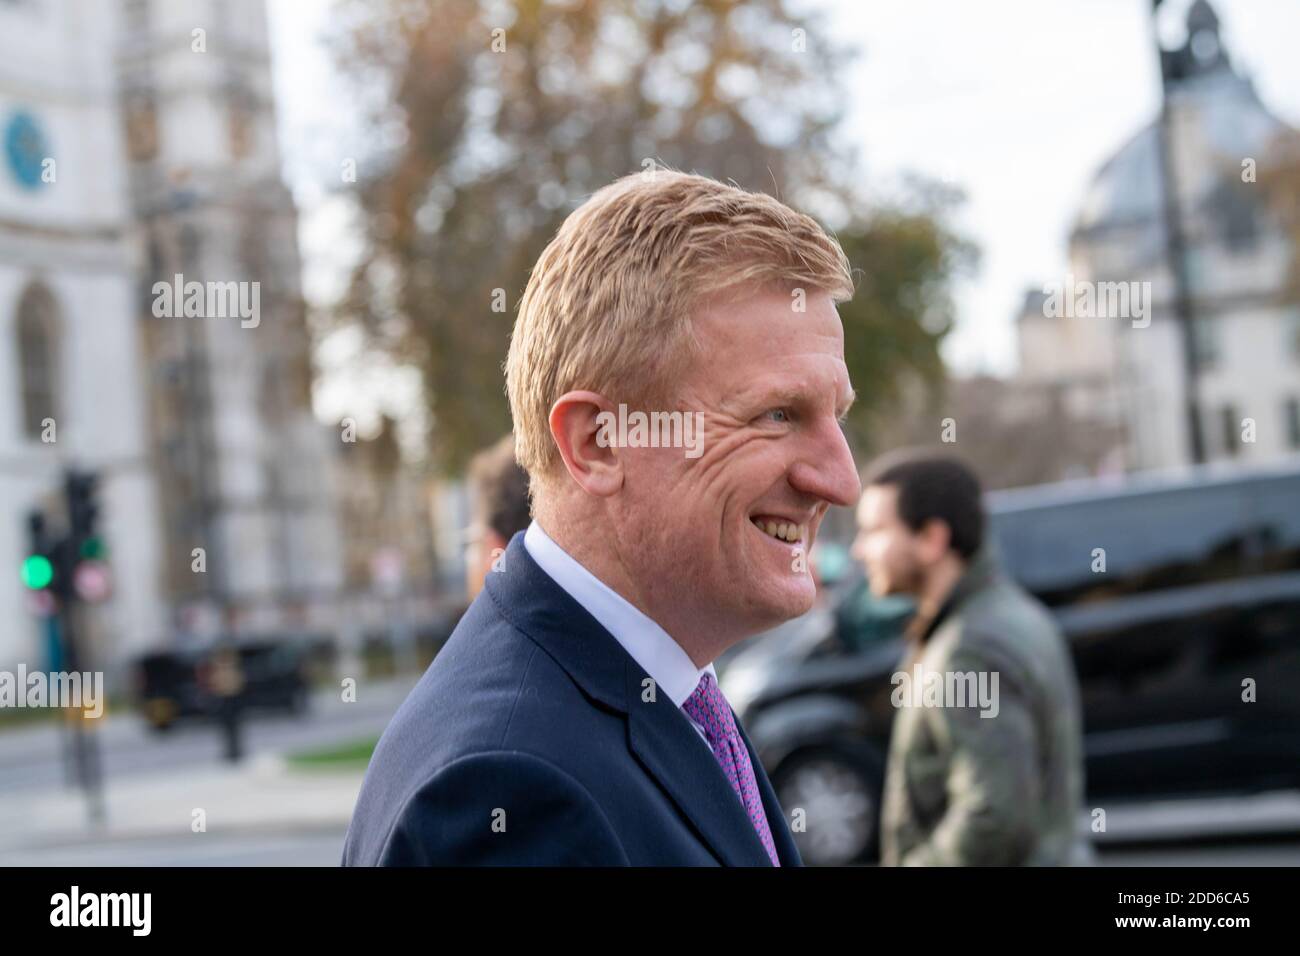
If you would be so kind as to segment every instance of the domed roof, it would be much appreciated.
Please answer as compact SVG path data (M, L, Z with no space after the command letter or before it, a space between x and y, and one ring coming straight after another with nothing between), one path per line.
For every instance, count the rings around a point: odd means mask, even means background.
M1267 111L1250 80L1236 73L1218 41L1218 20L1207 2L1199 0L1188 13L1188 42L1182 50L1170 53L1179 76L1171 86L1171 104L1182 121L1189 113L1197 132L1188 141L1197 142L1228 166L1237 169L1244 156L1259 156L1287 126ZM1099 170L1086 192L1075 226L1075 233L1091 232L1157 219L1161 215L1162 193L1157 120L1153 120L1127 141ZM1200 200L1214 189L1223 169L1217 162L1198 163L1200 181L1181 185Z
M1150 123L1134 136L1102 166L1087 190L1076 221L1075 232L1081 232L1146 220L1158 215L1161 198L1160 175L1156 124Z

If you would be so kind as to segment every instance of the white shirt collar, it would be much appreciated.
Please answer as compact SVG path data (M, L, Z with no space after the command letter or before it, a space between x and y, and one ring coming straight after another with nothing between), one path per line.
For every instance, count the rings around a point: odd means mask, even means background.
M524 535L524 546L533 560L603 626L679 708L688 700L705 673L717 676L712 663L698 669L679 644L654 621L599 579L560 547L534 520Z

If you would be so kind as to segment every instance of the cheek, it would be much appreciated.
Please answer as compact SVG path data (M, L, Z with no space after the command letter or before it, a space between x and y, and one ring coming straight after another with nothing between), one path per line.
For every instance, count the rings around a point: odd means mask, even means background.
M671 549L687 548L710 527L716 528L716 519L710 521L711 515L717 506L715 497L700 489L680 460L672 461L666 458L672 451L659 449L640 449L626 471L621 524L626 530L630 541L667 543Z
M893 580L905 579L909 575L912 565L911 552L905 539L895 536L891 536L880 554L878 566L884 574Z
M730 563L738 550L746 547L746 525L749 507L780 478L781 472L762 447L750 442L728 449L714 448L720 456L712 460L707 444L702 459L686 459L679 449L631 449L626 468L626 528L635 527L638 540L666 542L675 553L693 555L689 563L697 567L714 562Z
M911 566L911 549L903 538L893 538L886 554L886 560L891 568L895 570L905 570Z
M713 494L721 496L739 494L757 498L768 490L781 479L787 469L786 454L781 442L764 436L736 430L724 432L715 445L705 445L703 456L692 463L696 466L692 479L699 484L708 487Z
M872 535L865 541L863 548L863 554L867 562L878 567L888 563L890 541L888 537L880 535Z
M622 493L631 514L638 515L661 516L668 519L682 506L685 496L679 462L669 461L664 449L624 449L623 454L624 483Z

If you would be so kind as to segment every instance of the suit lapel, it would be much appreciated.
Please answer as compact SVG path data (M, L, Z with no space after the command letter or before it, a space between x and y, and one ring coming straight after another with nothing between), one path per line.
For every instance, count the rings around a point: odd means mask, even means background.
M646 673L629 656L627 669L629 712L629 746L648 771L670 795L684 816L691 821L699 835L726 866L771 866L770 860L744 808L709 747L677 706L661 695L653 702L642 702L642 688Z
M611 635L583 607L536 564L524 548L522 531L509 542L501 572L487 574L486 593L501 614L555 660L590 698L627 715L629 750L668 794L702 840L724 864L734 866L771 866L770 860L744 808L707 745L678 706L660 693L655 702L642 702L643 681L649 676ZM797 859L773 792L742 729L771 826L775 814L773 835L782 864Z

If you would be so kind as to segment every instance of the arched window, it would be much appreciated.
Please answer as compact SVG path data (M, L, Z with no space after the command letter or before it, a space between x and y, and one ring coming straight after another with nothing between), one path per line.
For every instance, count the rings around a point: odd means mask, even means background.
M56 411L58 360L58 310L52 294L44 285L33 283L24 292L18 304L16 329L20 367L21 401L24 435L40 439L46 418L57 419Z

